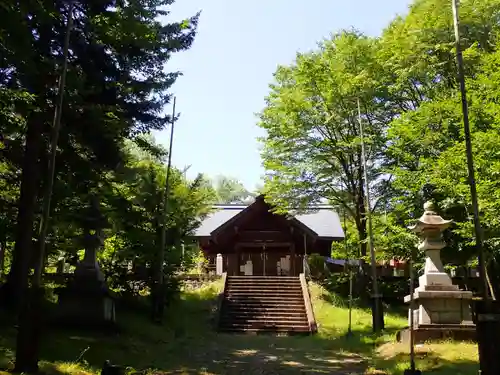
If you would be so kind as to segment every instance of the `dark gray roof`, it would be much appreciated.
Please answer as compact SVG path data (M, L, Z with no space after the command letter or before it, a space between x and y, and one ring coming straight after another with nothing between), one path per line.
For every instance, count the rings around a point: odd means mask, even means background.
M295 215L295 218L315 232L319 237L332 238L344 238L344 232L338 214L329 206L319 206L312 208L309 213ZM213 207L216 209L203 220L200 226L195 232L195 237L209 237L213 231L231 219L247 207L243 205L221 205Z

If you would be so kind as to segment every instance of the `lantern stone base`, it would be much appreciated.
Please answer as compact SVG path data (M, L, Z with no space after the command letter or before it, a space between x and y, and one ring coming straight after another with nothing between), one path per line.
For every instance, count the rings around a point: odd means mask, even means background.
M88 267L81 267L75 274L75 278L66 287L59 289L58 308L58 321L62 324L84 328L97 328L95 329L107 328L111 329L115 327L115 298L109 290L106 284L101 278L98 270Z
M420 287L416 289L419 290L454 290L459 291L458 286L453 285L451 277L445 272L430 272L423 275L419 277L419 283Z
M457 341L476 341L476 328L474 324L470 323L465 324L443 324L421 325L417 328L414 329L414 340L415 344L422 344L429 341L439 341L451 339ZM410 330L408 326L397 333L396 336L397 341L409 346L410 342Z
M421 325L438 324L465 324L472 323L471 309L470 304L473 296L472 292L458 290L458 286L453 286L455 290L442 290L449 286L426 286L425 288L417 289L414 293L414 303L415 307L413 311L414 317L414 324L416 328ZM410 303L411 296L409 295L404 298L405 303ZM410 306L409 315L409 322L412 311Z
M414 313L414 324L415 342L419 343L431 340L441 340L446 338L450 338L458 340L475 340L475 326L472 321L471 304L473 295L472 292L459 290L458 286L454 285L426 285L418 288L414 293L414 309L409 308L409 327L411 314ZM409 341L409 328L400 331L398 340L403 341ZM405 303L410 303L412 297L408 294L404 299Z

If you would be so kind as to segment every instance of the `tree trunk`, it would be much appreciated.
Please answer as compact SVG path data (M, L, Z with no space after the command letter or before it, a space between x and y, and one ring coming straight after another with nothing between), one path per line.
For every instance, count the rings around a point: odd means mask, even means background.
M22 302L20 307L19 324L16 341L16 355L14 372L31 374L38 373L38 364L41 334L43 325L42 314L42 305L44 296L43 289L33 287L28 289L23 297Z
M12 256L12 262L6 283L3 287L5 292L4 296L12 306L19 308L21 299L28 286L28 279L32 252L33 224L39 187L39 157L43 139L42 131L43 129L41 120L35 115L28 124L25 150L22 168L20 195L18 203L18 211L15 244Z
M3 277L4 273L4 269L6 252L6 245L5 241L1 241L0 244L0 278Z

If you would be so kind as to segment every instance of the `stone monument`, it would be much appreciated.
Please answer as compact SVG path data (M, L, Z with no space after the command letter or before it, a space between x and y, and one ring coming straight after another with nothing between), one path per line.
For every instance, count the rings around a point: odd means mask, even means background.
M64 288L59 292L59 305L61 318L72 325L98 326L107 325L113 325L115 322L115 309L113 296L107 286L104 275L100 269L97 259L97 253L103 244L102 228L106 225L105 220L100 211L98 198L92 195L89 209L84 218L84 235L83 242L85 254L82 260L77 264L74 275L74 279Z
M408 228L419 236L421 240L417 249L425 251L425 261L424 274L419 277L419 285L414 291L413 297L414 301L409 310L409 317L413 313L415 336L416 341L424 341L428 339L438 339L449 337L471 339L475 331L475 327L472 321L470 304L473 296L472 292L460 290L457 285L453 285L451 277L445 271L441 259L440 252L445 246L442 236L443 231L451 225L452 220L445 220L435 212L434 206L430 201L424 204L424 213L414 226ZM404 297L406 303L411 303L411 295ZM404 341L405 332L402 336Z

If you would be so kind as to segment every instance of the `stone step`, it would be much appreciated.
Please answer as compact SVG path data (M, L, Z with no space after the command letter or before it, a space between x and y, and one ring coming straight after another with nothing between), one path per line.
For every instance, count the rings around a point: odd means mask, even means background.
M223 313L225 310L233 312L246 311L251 312L255 312L255 313L266 310L275 311L295 311L302 312L306 311L304 306L299 304L293 305L284 309L281 305L277 304L265 303L260 304L227 304L223 306Z
M251 298L237 299L233 298L229 299L225 298L223 305L224 307L237 306L268 306L271 308L281 308L289 310L291 309L295 309L298 307L303 307L304 303L302 299L299 299L284 301L281 299L249 299Z
M278 308L282 308L288 310L295 310L304 306L303 301L299 301L297 300L293 301L289 301L289 302L285 304L281 301L277 300L254 300L246 299L236 300L228 300L224 301L223 307L230 308L235 306L242 307L260 307L271 308L275 309Z
M296 331L309 332L310 329L308 324L302 324L298 325L290 324L272 324L274 325L266 324L259 324L255 323L251 324L240 324L236 323L232 324L227 323L229 324L224 324L219 327L223 330L229 329L234 330L241 330L245 331L250 330L254 330L258 331L261 330L286 331L284 332L291 331Z
M245 285L230 285L226 287L226 290L261 290L265 291L272 290L286 291L297 292L302 292L302 288L299 286L285 286L279 285L275 286L269 285L263 285L247 284Z
M254 275L250 276L242 275L238 275L234 276L228 276L227 279L230 280L238 280L242 279L249 280L255 279L253 280L278 280L282 281L293 280L299 280L299 276L264 276Z
M279 317L249 317L235 316L230 319L221 319L222 323L228 322L231 324L251 324L255 323L268 325L283 324L292 324L290 325L299 324L307 324L307 319L302 317L285 317L287 316Z
M220 330L227 332L280 332L287 333L294 332L309 333L309 328L300 279L296 277L270 276L228 276L220 320Z
M296 295L297 296L301 296L303 295L302 291L297 291L275 290L251 290L253 289L243 290L245 289L240 290L226 289L225 294L226 295L230 294L249 295L273 295L292 296Z
M303 305L304 301L302 296L286 297L280 296L246 295L232 295L224 297L224 301L230 304L243 304L247 303L249 304L270 303L274 305L278 304L280 306L287 308L292 305Z
M280 282L274 283L266 281L265 282L249 281L228 281L227 283L227 287L234 287L238 286L243 287L252 285L255 286L263 287L280 288L280 287L287 288L289 287L300 288L300 284L297 282L293 282L279 283Z
M292 290L302 290L301 286L299 285L293 284L285 285L281 284L277 285L269 284L247 283L241 284L228 284L226 285L226 289L269 289Z
M276 286L280 285L285 286L297 286L301 284L297 281L276 282L263 280L240 280L238 281L231 280L227 281L228 286L229 285L271 285Z
M288 314L292 315L299 314L305 314L306 312L305 307L299 306L292 308L283 307L279 306L275 307L263 307L255 305L250 305L244 306L236 304L229 305L225 305L222 310L221 315L227 312L233 314L247 313L252 314Z
M229 283L257 283L282 284L284 285L289 284L296 284L300 283L300 279L286 279L282 280L278 279L253 278L243 278L241 279L227 279L228 284Z
M250 308L249 308L236 305L232 306L226 306L221 313L221 315L239 315L243 314L262 315L281 315L298 316L302 316L307 313L305 309L295 309L297 308L290 309L277 307L271 308L253 306Z
M301 285L298 285L294 283L292 284L281 284L261 283L263 284L257 283L241 283L236 284L227 284L225 289L230 288L254 288L273 289L298 290L302 290Z
M250 292L240 291L226 291L225 295L228 296L228 295L245 296L262 296L264 297L269 296L269 298L278 297L282 297L286 298L291 297L303 297L302 293L288 293L284 292L282 293L279 291L263 291L265 292L259 291Z
M219 328L219 332L229 334L252 335L270 335L283 336L306 335L310 334L309 328L305 329L286 329L288 328L282 329L277 329L273 328L269 329L256 329L248 328L244 329L238 328L229 328Z
M255 319L246 321L242 320L231 320L221 321L221 326L247 326L255 328L270 327L292 327L301 326L308 327L308 323L307 320L285 320L267 321Z
M271 291L227 291L225 294L226 297L235 296L261 298L282 298L286 299L291 298L303 298L302 293L293 292Z
M274 301L286 304L295 302L296 303L305 303L302 296L286 296L274 295L276 296L270 295L241 295L235 294L237 295L232 295L226 296L226 300L231 301L247 301L245 300L252 301Z
M300 283L300 282L299 278L279 278L281 277L271 278L258 277L246 276L248 277L243 276L242 278L234 279L232 277L226 279L228 283L258 283L281 284L291 284Z
M295 308L298 306L303 306L304 304L303 300L299 299L284 301L280 299L252 299L248 298L240 299L230 298L232 299L225 299L224 306L242 306L247 305L251 306L268 305L271 307L280 307L288 309Z
M241 313L235 313L233 314L224 314L220 316L221 321L227 321L229 320L234 322L241 321L263 320L264 321L288 321L286 320L296 321L307 322L307 317L305 313L301 314L294 315L284 314L263 314Z

